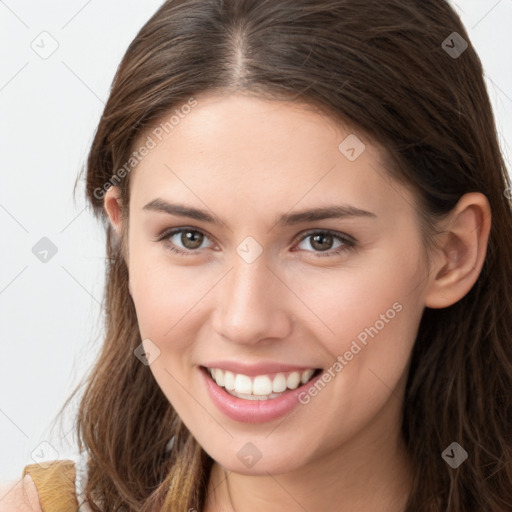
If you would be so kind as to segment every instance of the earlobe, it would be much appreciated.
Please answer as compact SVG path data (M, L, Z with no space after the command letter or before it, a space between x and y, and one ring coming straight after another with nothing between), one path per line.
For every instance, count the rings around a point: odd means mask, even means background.
M122 211L121 204L120 191L119 187L115 186L111 186L105 193L104 202L104 208L109 218L111 224L114 229L119 237L121 233L122 223Z
M439 247L436 251L435 263L431 266L425 298L425 306L436 309L448 307L463 298L471 289L477 280L482 268L485 258L491 223L491 215L490 206L486 196L480 193L468 193L461 198L442 228L442 232L439 236Z

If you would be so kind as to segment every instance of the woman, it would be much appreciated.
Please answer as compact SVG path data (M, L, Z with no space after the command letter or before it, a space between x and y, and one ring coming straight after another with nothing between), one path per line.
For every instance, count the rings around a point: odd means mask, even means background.
M138 33L120 65L87 162L87 197L107 232L106 339L79 406L77 429L80 449L88 458L86 497L91 510L248 511L261 510L512 511L511 389L512 383L511 211L507 196L510 183L499 148L481 64L458 17L444 0L421 1L197 0L166 2Z

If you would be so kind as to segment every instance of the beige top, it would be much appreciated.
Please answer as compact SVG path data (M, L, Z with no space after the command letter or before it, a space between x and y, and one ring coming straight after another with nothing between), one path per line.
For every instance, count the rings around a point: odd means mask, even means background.
M86 454L80 454L75 460L71 459L47 461L25 466L23 470L23 477L28 473L32 478L37 489L42 512L92 512L83 493L87 480L87 459Z

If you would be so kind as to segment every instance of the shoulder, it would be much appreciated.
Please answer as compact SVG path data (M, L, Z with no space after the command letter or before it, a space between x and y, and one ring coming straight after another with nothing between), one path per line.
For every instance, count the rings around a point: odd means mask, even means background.
M37 489L31 476L28 474L18 481L6 482L0 483L0 512L43 512L40 503Z

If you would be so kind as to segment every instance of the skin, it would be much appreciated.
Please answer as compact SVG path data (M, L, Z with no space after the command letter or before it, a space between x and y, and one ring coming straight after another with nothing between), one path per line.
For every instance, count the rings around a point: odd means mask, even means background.
M111 186L104 198L104 207L119 238L126 227L130 286L142 339L150 339L161 352L149 367L159 386L205 451L214 459L205 511L332 511L403 510L410 487L411 466L400 436L402 405L411 352L424 307L444 308L460 300L474 285L484 261L490 225L490 209L486 197L477 193L465 194L442 225L437 248L428 261L413 193L389 177L383 163L384 152L361 134L297 103L265 101L238 93L230 96L199 96L198 103L132 171L128 226L124 225L119 190ZM197 366L218 358L254 362L269 360L326 369L350 348L352 341L366 328L372 326L397 302L403 307L307 405L300 405L284 419L258 424L238 423L224 416L210 400ZM348 204L372 213L376 216L320 220L284 227L274 225L278 215L330 204ZM156 198L202 209L223 219L221 226L165 213L142 210L144 205ZM335 238L323 242L324 252L305 231L313 229L320 232L329 229L356 239L356 246L339 254L333 254L343 242ZM350 134L355 134L367 146L355 161L348 160L337 147ZM176 234L166 241L154 241L164 229L180 227L200 230L196 246ZM250 235L263 251L252 264L241 258L235 248ZM236 455L248 441L261 451L261 459L249 469ZM170 252L171 244L191 253L185 256Z

